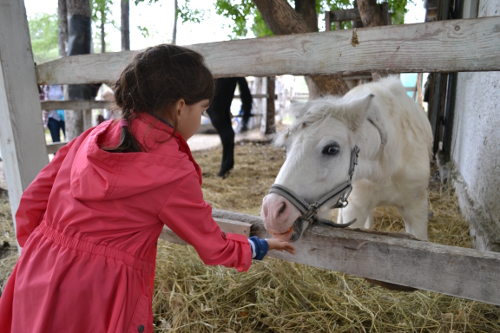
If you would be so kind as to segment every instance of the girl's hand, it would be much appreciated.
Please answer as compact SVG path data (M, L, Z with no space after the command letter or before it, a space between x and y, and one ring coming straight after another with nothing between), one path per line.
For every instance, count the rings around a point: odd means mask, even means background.
M295 247L288 242L273 238L269 239L266 239L266 240L268 244L268 250L277 250L281 252L284 250L294 255L295 255Z

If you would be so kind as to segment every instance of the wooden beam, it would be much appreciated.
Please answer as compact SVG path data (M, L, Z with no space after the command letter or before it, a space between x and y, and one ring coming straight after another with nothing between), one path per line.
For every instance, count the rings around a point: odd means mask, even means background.
M360 20L361 18L359 11L357 8L353 8L355 9L342 10L338 10L330 11L330 20L333 21L353 21Z
M359 73L361 74L349 75L343 75L343 79L346 80L357 80L366 79L364 80L372 79L372 74L370 73Z
M266 100L266 104L265 115L262 119L261 126L261 134L266 135L271 134L276 132L275 119L275 77L266 77L266 83L267 95L269 96Z
M228 219L226 218L214 217L215 222L218 224L222 231L229 233L234 233L243 235L247 237L250 237L251 224L249 223ZM167 241L183 245L187 245L187 243L174 233L172 230L165 226L162 231L160 238L161 238Z
M252 94L252 98L268 98L268 94ZM234 95L234 98L240 98L240 95Z
M19 205L21 194L35 178L41 169L48 164L48 158L45 146L45 138L40 110L40 105L38 89L36 83L35 69L26 14L23 0L0 0L0 140L13 220L15 225L15 214Z
M325 11L325 31L331 31L331 15L330 11Z
M94 100L93 101L87 100L58 101L50 100L46 101L41 101L41 110L56 110L60 109L65 110L81 110L98 109L102 109L108 106L108 102L104 101Z
M61 148L68 143L66 142L57 142L55 143L51 143L46 145L48 155L49 154L54 154Z
M295 243L296 255L274 251L269 252L269 256L316 267L386 282L445 294L493 304L500 305L500 253L479 251L472 249L448 246L422 241L392 237L384 233L380 234L357 230L342 229L320 226L315 226L305 232L301 240ZM270 237L264 227L260 217L213 209L213 216L252 224L251 235L266 238Z
M335 31L305 34L300 34L192 45L191 48L203 54L209 67L216 77L294 75L323 74L351 74L376 71L381 73L420 72L489 71L500 71L500 59L497 45L500 45L500 17L487 17L478 19L442 21L438 22ZM37 71L38 82L46 84L78 84L109 81L116 77L136 52L125 51L117 53L109 53L66 57L39 65Z

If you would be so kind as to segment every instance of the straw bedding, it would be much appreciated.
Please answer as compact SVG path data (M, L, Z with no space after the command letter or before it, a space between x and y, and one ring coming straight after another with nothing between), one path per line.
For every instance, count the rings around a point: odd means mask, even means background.
M155 319L156 332L500 332L500 309L494 306L428 292L418 291L410 293L390 291L374 286L360 278L270 258L254 263L246 274L222 267L208 267L203 264L192 247L171 244L160 240L158 250L153 308ZM284 151L261 143L246 143L235 146L235 168L227 179L216 178L220 163L221 149L193 153L204 172L203 196L214 208L230 210L251 214L259 214L261 201L267 192L284 160ZM464 247L471 247L468 227L460 213L453 189L431 180L429 214L429 237L431 242ZM4 197L0 203L0 244L7 240L11 248L0 255L0 285L2 289L17 259L9 204ZM404 231L402 219L394 208L378 208L375 214L378 230Z

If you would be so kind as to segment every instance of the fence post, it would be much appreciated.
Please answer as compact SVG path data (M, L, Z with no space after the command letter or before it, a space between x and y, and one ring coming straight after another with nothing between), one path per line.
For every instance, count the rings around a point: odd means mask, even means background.
M266 80L267 93L266 104L266 108L264 114L261 125L261 134L270 134L275 133L275 76L272 77L267 77Z
M15 216L22 193L34 179L42 168L48 164L48 158L40 108L41 110L34 63L25 8L23 0L0 0L0 136L1 146L12 214L15 228Z
M329 11L325 11L325 31L331 31L331 12Z

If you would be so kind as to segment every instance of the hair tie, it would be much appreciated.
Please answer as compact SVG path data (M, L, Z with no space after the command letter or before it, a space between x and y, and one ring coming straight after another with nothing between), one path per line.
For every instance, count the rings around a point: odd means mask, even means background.
M120 126L123 127L128 127L129 124L127 119L123 118L120 120Z

